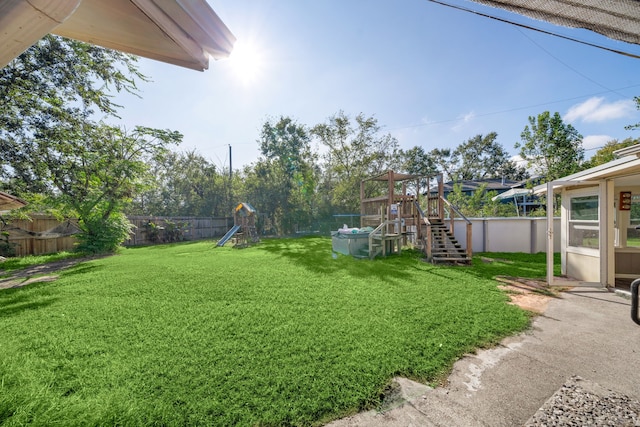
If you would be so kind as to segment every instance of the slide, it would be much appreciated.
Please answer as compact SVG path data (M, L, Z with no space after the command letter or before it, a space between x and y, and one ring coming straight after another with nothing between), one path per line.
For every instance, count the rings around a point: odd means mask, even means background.
M230 239L231 239L234 234L240 229L240 225L236 225L230 229L217 243L217 246L222 246Z

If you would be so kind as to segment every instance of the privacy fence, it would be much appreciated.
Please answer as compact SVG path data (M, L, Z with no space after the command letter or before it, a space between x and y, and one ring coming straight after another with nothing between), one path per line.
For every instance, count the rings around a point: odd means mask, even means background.
M479 218L471 219L473 226L473 252L516 252L533 253L546 251L546 218ZM147 245L179 241L208 239L222 237L233 225L233 217L162 217L154 216L131 216L130 221L136 226L131 236L125 243L125 246ZM16 256L37 255L72 250L77 240L72 236L64 236L78 227L75 220L59 221L53 217L45 216L34 216L32 221L13 221L7 224L0 223L0 231L2 235L0 241L0 255L3 247L10 246ZM454 228L457 239L466 246L465 225L457 219ZM555 251L560 251L560 218L554 219ZM336 219L331 225L336 229L345 223L349 225L358 219L345 216ZM324 230L320 230L322 235L330 235Z
M78 231L77 220L73 219L60 221L53 217L41 215L34 215L31 221L25 220L12 221L5 224L0 223L0 254L15 256L38 255L73 250L76 244L76 239L71 234ZM130 238L123 244L127 246L144 245L190 240L199 240L219 237L225 234L233 224L233 217L171 217L146 216L132 216L128 218L135 226Z

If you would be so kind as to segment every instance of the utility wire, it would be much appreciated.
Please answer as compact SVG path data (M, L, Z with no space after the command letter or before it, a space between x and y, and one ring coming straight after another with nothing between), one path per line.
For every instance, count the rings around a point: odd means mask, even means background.
M609 88L596 81L563 61L561 59L554 55L540 44L533 39L523 31L519 28L516 29L532 43L552 58L570 70L587 80L608 91L616 94L622 98L627 98L615 90Z
M640 84L633 85L611 90L610 88L605 92L600 92L569 98L525 106L515 107L503 110L496 111L478 114L475 114L474 117L482 117L506 113L516 111L539 107L554 104L586 98L613 92L620 95L617 91L639 87L640 87ZM459 117L457 118L448 119L426 122L428 123L421 123L413 125L400 126L389 128L385 128L385 130L402 130L439 124L455 122L463 119Z

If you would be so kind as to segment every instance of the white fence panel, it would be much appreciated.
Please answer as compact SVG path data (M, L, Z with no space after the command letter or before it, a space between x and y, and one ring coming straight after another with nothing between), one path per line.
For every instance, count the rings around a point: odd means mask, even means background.
M472 218L472 252L516 252L531 253L546 252L547 239L546 218L534 217L536 218L522 217L518 218ZM466 224L464 220L456 219L454 225L455 237L463 246L467 248L466 235ZM554 218L554 252L560 252L560 218Z

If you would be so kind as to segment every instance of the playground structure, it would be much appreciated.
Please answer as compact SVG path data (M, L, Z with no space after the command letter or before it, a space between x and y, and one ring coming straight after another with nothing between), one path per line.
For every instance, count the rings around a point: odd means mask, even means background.
M234 247L246 247L253 243L256 243L260 241L256 227L256 210L248 203L242 203L238 204L234 210L234 226L218 241L217 246L223 246L235 236L235 240Z
M367 253L370 258L401 252L402 246L411 245L423 251L429 261L434 263L445 262L468 264L471 259L471 222L443 197L443 181L441 173L434 177L397 173L390 170L383 174L362 180L360 189L361 211L361 228L373 228L368 237L368 248ZM467 222L466 236L467 246L466 250L460 245L454 236L454 224L453 217L457 214ZM426 198L424 211L420 199L421 189L426 188L422 195ZM444 224L445 210L449 213L449 228ZM408 190L412 188L412 195Z

